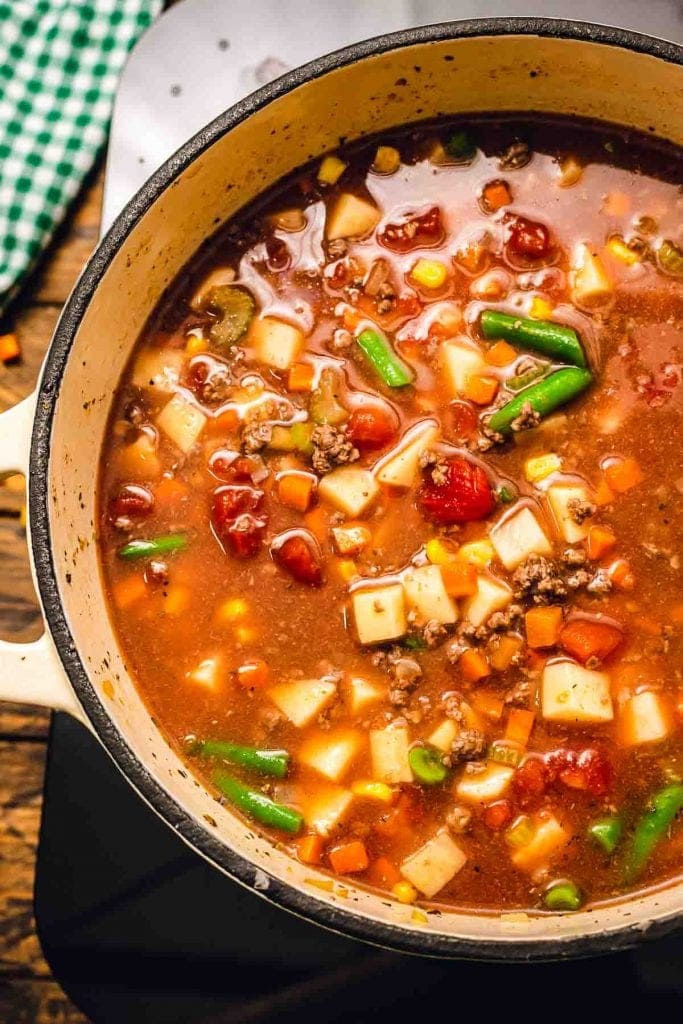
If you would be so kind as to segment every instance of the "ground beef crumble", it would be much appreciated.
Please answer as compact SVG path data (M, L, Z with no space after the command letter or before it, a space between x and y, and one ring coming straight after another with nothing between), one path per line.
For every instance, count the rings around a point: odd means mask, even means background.
M406 707L409 702L410 695L416 688L422 676L422 670L417 660L408 654L401 647L395 646L387 651L378 651L373 654L370 660L373 665L386 671L391 681L389 696L390 703L396 707Z
M323 424L314 429L311 436L311 441L313 445L312 464L315 471L321 475L330 472L333 468L356 461L360 456L358 449L353 446L352 442L348 439L345 428L333 426L329 424Z
M591 518L597 510L595 505L580 498L573 498L566 504L571 517L576 524L581 525L587 519Z
M252 454L260 451L268 445L272 438L272 425L267 422L254 422L244 426L242 431L241 440L241 446L245 453Z
M453 742L450 749L443 757L443 761L446 766L452 768L465 762L479 760L484 757L487 747L487 740L484 733L475 729L462 729L457 737Z
M530 402L526 401L523 405L519 416L512 420L509 428L516 433L529 429L535 428L541 422L541 414L532 407Z
M553 563L542 556L532 555L514 571L512 580L515 598L531 600L537 604L552 603L566 598L568 593L566 583Z

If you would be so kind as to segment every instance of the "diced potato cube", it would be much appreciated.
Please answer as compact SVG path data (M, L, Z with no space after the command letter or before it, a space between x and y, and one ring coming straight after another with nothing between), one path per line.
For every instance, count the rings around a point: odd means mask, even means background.
M162 467L158 456L154 439L144 432L137 440L121 448L118 453L117 458L119 470L122 476L144 481L156 479L161 475Z
M135 364L132 377L132 383L136 386L142 388L153 388L161 392L170 394L174 392L179 382L184 360L184 352L180 349L166 349L159 349L143 350L137 358Z
M515 866L523 870L533 870L549 863L553 857L565 847L572 836L550 812L539 812L532 820L531 824L532 830L530 840L513 851L511 858Z
M446 591L439 565L426 565L407 570L403 577L403 584L408 605L416 614L416 623L421 624L433 620L442 624L451 624L457 620L457 607Z
M334 185L340 178L347 166L347 164L338 157L334 155L326 155L323 159L318 170L317 178L320 183L330 185Z
M250 329L249 336L257 357L261 362L280 370L286 370L296 361L304 345L304 335L298 328L286 322L273 317L266 316L254 320Z
M590 504L590 497L586 488L579 484L560 484L549 487L545 494L555 521L558 532L564 541L570 544L578 543L587 537L590 525L590 519L586 520L582 523L577 523L572 514L570 503Z
M599 256L587 245L583 244L578 248L577 259L577 265L572 274L572 299L580 307L591 310L604 307L610 304L614 296L614 287Z
M504 609L512 600L513 594L511 589L505 584L490 576L480 576L477 582L477 592L465 601L463 608L463 617L476 627L482 625L495 612Z
M466 767L455 788L456 797L463 802L474 805L483 804L499 799L503 796L510 784L514 773L514 768L488 761L484 771L469 774Z
M333 732L326 732L310 736L304 743L299 752L299 760L334 782L339 782L346 773L352 762L359 752L362 742L362 736L358 731L349 729L341 729Z
M653 691L642 691L629 698L621 708L619 716L619 738L624 745L632 746L660 742L668 737L672 728L672 718L671 711L663 694Z
M220 658L216 657L210 657L203 660L192 670L185 675L187 679L211 689L215 687L218 681L221 664Z
M294 725L300 728L305 727L332 703L336 695L337 690L335 682L330 679L317 679L299 680L278 684L267 691L270 698Z
M469 345L456 341L444 341L441 348L441 356L443 372L450 394L457 397L465 393L469 379L474 375L485 374L491 370L480 350Z
M491 541L501 562L509 570L513 570L531 555L552 555L552 547L546 535L532 511L528 507L524 507L517 512L507 517L495 525L490 534Z
M206 417L200 409L178 393L163 407L155 422L184 453L188 453L197 441L206 424Z
M459 726L453 719L447 718L431 733L427 739L427 743L432 746L443 752L447 752L459 734L460 730Z
M395 148L388 146L378 146L372 166L372 170L377 173L384 174L391 174L398 170L401 162L400 152Z
M404 860L400 867L401 874L429 899L442 889L462 869L467 859L466 855L445 830L438 833L414 853Z
M385 699L387 695L385 689L361 677L355 676L350 676L345 684L344 695L350 711L354 715L364 711L369 707Z
M356 517L362 514L377 498L380 489L372 473L368 470L355 466L344 466L324 475L318 485L318 496L323 500L328 501L339 510L352 517Z
M327 212L325 231L327 239L332 240L340 238L359 238L369 235L376 227L380 219L380 212L374 204L351 193L342 193L333 205Z
M355 555L361 552L371 541L371 534L368 528L361 525L362 526L334 527L331 531L334 546L338 554L346 557Z
M371 730L370 735L370 745L372 765L372 775L374 780L384 782L391 785L402 782L413 782L413 777L408 758L409 746L408 728L404 725L394 724L383 729Z
M403 587L397 583L366 589L356 590L352 596L353 611L359 639L362 644L375 644L398 638L404 635L407 628Z
M410 488L414 484L418 476L420 455L436 441L439 432L438 427L432 419L418 424L405 434L397 448L379 462L374 471L377 481L381 484L403 488Z
M598 723L608 722L614 719L609 677L606 673L586 669L571 661L563 660L549 663L543 670L542 683L542 713L544 720L578 724Z
M306 823L319 834L325 836L329 836L343 820L350 808L354 798L352 792L336 785L318 785L313 789L302 792L299 799Z

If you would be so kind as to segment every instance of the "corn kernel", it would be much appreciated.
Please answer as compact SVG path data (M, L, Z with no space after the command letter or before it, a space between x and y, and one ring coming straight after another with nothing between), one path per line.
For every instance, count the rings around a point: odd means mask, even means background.
M549 453L528 459L525 463L524 470L527 481L534 483L539 481L562 468L562 459L556 454L552 453Z
M435 537L428 541L425 548L427 557L432 564L441 565L447 564L453 561L455 557L455 552L451 549L439 538Z
M640 261L640 255L628 246L623 239L617 236L613 236L607 243L607 248L611 255L627 265L631 266Z
M393 147L387 146L379 146L376 152L372 167L376 173L387 174L393 173L399 168L401 160L399 151Z
M257 632L254 628L247 626L239 626L235 628L235 635L238 641L243 644L254 641L257 637Z
M232 622L236 621L244 617L248 611L248 604L246 600L242 598L234 598L226 601L219 607L218 611L217 618L223 621Z
M208 347L207 341L202 337L193 334L188 337L185 347L186 353L190 356L196 355L207 351Z
M423 287L429 289L436 289L442 287L446 280L447 276L447 271L445 265L439 261L426 259L419 259L413 267L410 273L411 279Z
M367 781L358 781L352 785L351 789L354 795L361 797L378 801L387 804L391 804L394 799L394 792L389 785L381 782Z
M491 543L488 538L463 544L458 550L458 558L478 567L483 568L487 566L495 557L495 551Z
M549 302L541 297L535 296L532 301L529 312L530 317L534 319L545 320L550 319L553 312L553 308Z
M400 881L393 886L392 893L399 902L405 904L412 904L418 899L418 891L408 881Z
M350 582L355 577L359 575L357 567L354 561L349 559L340 559L337 563L337 569L342 579L346 582Z
M328 155L322 161L318 171L317 178L320 183L330 185L334 185L339 179L346 168L347 164L335 155Z

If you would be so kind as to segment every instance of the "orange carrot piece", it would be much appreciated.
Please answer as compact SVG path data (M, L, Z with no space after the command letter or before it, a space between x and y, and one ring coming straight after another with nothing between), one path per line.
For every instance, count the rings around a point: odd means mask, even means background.
M620 460L611 464L605 469L604 473L607 483L611 490L619 494L625 492L641 483L644 479L644 475L637 461L633 458L629 457Z
M509 187L505 181L501 180L495 180L486 184L483 190L482 197L486 206L489 211L494 212L508 205L512 202L512 196Z
M303 836L297 840L295 844L298 858L302 863L309 864L318 864L321 862L324 849L324 840L322 836L313 834Z
M304 522L306 527L316 538L319 542L324 543L328 538L329 526L328 513L320 505L305 515Z
M263 660L256 658L239 666L236 673L237 681L240 685L246 688L262 688L268 685L271 680L271 673L269 665Z
M288 375L288 390L298 392L307 392L312 389L315 373L313 365L306 363L296 363L291 366Z
M503 367L508 365L514 361L518 356L518 352L507 342L502 340L496 342L486 351L485 356L486 362L495 367Z
M228 409L218 415L207 419L205 430L212 435L222 435L235 433L238 429L240 424L240 419L235 409Z
M466 248L457 252L453 258L453 260L471 274L477 274L483 269L487 261L487 252L484 246L480 244L472 244Z
M608 573L614 585L620 589L626 591L632 591L635 586L635 577L631 570L630 564L624 559L617 559L608 569Z
M527 644L532 648L545 648L554 646L558 639L562 622L562 610L560 606L549 606L532 608L525 614L525 625Z
M603 479L599 481L598 485L593 494L593 501L599 508L613 503L615 499L615 495L609 486L606 480Z
M124 609L129 607L146 596L147 592L147 588L144 579L141 575L136 575L132 576L127 576L117 581L112 588L112 592L115 605L120 609Z
M497 671L505 671L510 665L513 659L520 651L523 645L522 639L515 636L503 636L498 638L489 646L488 657L492 668Z
M464 393L464 397L475 404L485 406L491 403L496 394L499 384L496 378L484 375L474 374L467 380Z
M154 493L155 503L160 506L176 508L189 492L187 485L181 481L171 477L163 477L155 489Z
M379 857L370 864L367 874L367 879L369 883L380 888L389 889L393 887L396 883L400 881L402 876L394 864L387 857Z
M602 557L616 545L616 536L610 528L600 525L595 525L590 527L587 539L587 553L590 560L597 560Z
M477 570L473 565L455 560L441 566L441 574L446 591L452 597L456 598L470 596L477 591Z
M365 871L369 863L366 847L362 841L354 840L335 847L329 853L329 859L331 866L335 873L342 875Z
M469 681L474 682L487 677L490 673L490 666L485 656L480 652L473 648L468 648L461 656L457 663L464 678Z
M472 697L472 704L476 711L495 721L499 721L502 717L505 706L503 700L493 692L488 690L480 690Z
M17 359L21 356L21 349L16 335L12 333L8 333L0 336L0 362L7 363Z
M608 623L600 622L588 619L581 619L577 618L569 622L562 630L560 636L560 645L563 650L584 664L592 657L602 661L615 651L623 640L623 632L618 628Z
M313 492L314 480L310 474L298 472L288 472L281 475L278 479L278 498L282 504L301 512L306 512L310 504Z
M517 708L512 708L508 715L504 737L506 741L517 743L523 747L527 746L536 718L535 713L529 710Z

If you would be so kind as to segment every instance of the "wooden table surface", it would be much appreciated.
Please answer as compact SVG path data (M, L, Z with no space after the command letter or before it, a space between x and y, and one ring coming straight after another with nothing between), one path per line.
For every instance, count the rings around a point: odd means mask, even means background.
M33 882L40 816L49 713L44 710L0 703L0 1024L84 1024L87 1019L72 1005L53 978L41 952L33 916ZM99 169L84 191L82 198L0 327L0 333L16 332L23 352L20 364L0 367L0 410L10 407L33 390L39 368L62 306L98 238L102 191L102 173ZM22 477L13 477L0 487L0 635L3 639L32 640L43 631L28 566L25 535L19 518L24 499Z

